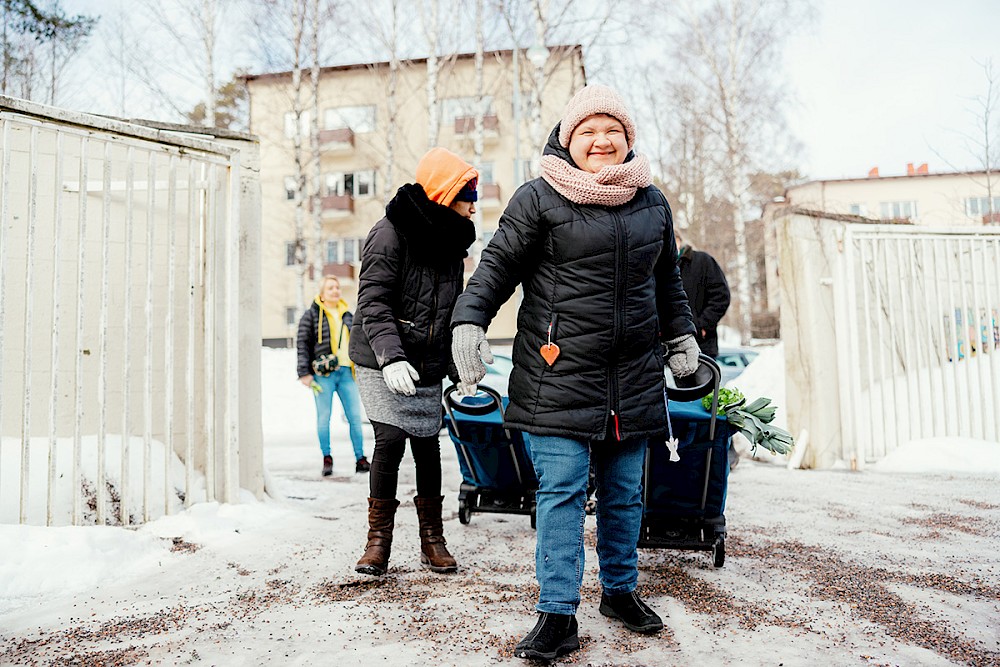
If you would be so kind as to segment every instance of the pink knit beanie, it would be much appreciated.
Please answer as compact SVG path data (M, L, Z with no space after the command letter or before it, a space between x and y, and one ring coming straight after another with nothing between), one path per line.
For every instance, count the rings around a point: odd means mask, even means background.
M636 128L631 116L624 102L615 90L607 86L594 84L586 86L579 90L567 104L561 122L559 136L559 142L564 147L568 147L572 133L580 123L591 115L604 114L614 117L621 122L626 132L628 149L632 149L636 136Z

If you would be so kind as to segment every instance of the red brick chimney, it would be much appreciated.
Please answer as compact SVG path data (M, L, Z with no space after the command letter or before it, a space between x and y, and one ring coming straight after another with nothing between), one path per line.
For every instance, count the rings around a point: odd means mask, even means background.
M921 175L925 175L929 174L928 167L928 163L922 163L916 170L916 174Z
M874 166L868 173L868 177L871 178L878 178L879 176L879 171L877 166Z
M913 163L907 163L907 176L911 176L915 175L915 171Z

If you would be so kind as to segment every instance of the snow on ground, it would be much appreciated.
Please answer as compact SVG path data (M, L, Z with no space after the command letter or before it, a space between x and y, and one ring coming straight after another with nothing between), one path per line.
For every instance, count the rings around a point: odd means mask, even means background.
M420 570L411 458L404 458L399 487L400 505L390 573L379 579L353 573L365 539L367 476L355 475L345 422L335 412L334 477L320 478L311 394L294 380L294 351L263 350L265 458L278 499L232 505L205 503L134 529L0 527L0 664L425 665L520 665L512 646L534 624L533 534L527 516L476 514L468 527L457 522L455 497L460 479L454 449L442 435L446 503L445 532L461 570L456 575L434 575ZM635 635L600 615L593 518L588 518L583 601L578 613L583 649L557 662L566 665L1000 665L1000 554L994 538L1000 529L1000 491L996 471L981 465L978 471L933 470L933 452L947 444L952 456L983 460L974 442L909 445L865 472L790 470L745 459L732 473L726 514L729 527L725 567L715 570L707 553L640 549L640 592L664 617L667 629L653 638ZM749 374L743 390L757 386Z

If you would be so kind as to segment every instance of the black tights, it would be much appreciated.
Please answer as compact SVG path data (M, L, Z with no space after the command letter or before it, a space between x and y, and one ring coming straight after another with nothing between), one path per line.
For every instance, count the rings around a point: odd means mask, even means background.
M440 445L437 434L426 437L414 436L395 426L372 421L375 437L375 446L371 462L370 479L370 494L372 498L385 499L395 499L396 495L399 469L405 449L405 441L409 437L412 456L415 462L417 495L423 497L439 497L441 493L441 472Z

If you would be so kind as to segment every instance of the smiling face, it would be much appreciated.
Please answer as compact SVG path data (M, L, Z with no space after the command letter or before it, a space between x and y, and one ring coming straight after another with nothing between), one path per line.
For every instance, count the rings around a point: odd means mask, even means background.
M613 117L602 114L596 114L586 118L573 130L569 144L569 152L576 165L582 170L595 173L605 166L622 164L628 153L627 135L621 122Z
M332 305L337 303L341 296L341 292L339 282L336 278L331 277L327 277L324 281L321 293L321 299L324 303Z

